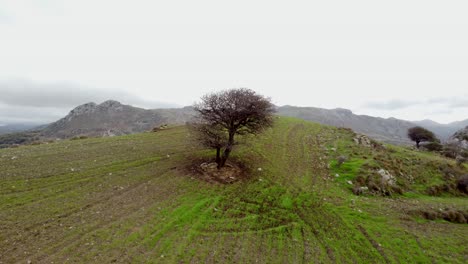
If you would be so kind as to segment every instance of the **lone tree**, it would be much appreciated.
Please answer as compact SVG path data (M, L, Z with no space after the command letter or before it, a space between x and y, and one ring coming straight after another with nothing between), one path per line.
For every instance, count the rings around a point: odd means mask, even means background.
M420 144L422 142L437 142L439 141L434 134L430 131L422 127L418 126L408 129L408 136L411 140L416 142L416 146L419 150Z
M274 107L269 98L266 98L249 89L243 88L238 89L232 89L206 95L201 98L201 102L194 105L194 109L198 114L198 119L191 126L192 130L201 143L205 146L214 148L218 151L216 161L219 169L225 165L236 142L235 135L257 134L273 124L273 114L275 111Z

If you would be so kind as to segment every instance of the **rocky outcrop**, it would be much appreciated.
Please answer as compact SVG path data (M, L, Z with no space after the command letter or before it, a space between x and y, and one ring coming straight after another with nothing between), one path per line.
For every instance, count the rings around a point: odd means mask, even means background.
M392 175L386 170L382 169L376 172L381 176L381 182L383 186L394 186L396 182L396 178Z
M356 144L361 145L367 147L372 147L372 142L369 137L368 137L364 135L357 134L353 139Z
M451 137L450 136L449 143L451 143L457 145L457 146L468 150L468 126L458 131Z

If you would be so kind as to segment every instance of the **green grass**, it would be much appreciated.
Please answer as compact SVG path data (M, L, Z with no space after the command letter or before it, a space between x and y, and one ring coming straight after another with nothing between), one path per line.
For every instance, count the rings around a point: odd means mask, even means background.
M466 196L446 193L437 198L426 194L428 186L444 184L447 180L438 168L453 162L434 155L391 146L378 150L355 145L349 131L288 118L280 117L273 128L259 136L246 139L247 143L233 151L233 159L244 163L249 170L248 177L234 184L224 185L207 183L187 169L195 157L211 158L212 151L194 149L188 144L186 128L178 127L157 132L109 138L93 138L0 150L0 262L60 263L64 262L101 263L359 263L465 263L468 253L466 248L468 229L466 224L454 224L442 220L430 221L411 213L416 210L431 208L467 210ZM359 177L372 175L379 168L385 168L398 177L397 181L406 192L390 197L353 195L348 180L355 182ZM341 154L349 159L339 167L336 161Z

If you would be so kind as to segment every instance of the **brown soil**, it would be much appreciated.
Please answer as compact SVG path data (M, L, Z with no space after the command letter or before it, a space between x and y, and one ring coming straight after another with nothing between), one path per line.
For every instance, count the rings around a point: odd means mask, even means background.
M201 159L194 159L187 168L193 176L210 183L217 184L231 184L238 181L248 178L248 168L241 162L236 160L228 161L225 166L219 169L217 168L217 164L214 162Z

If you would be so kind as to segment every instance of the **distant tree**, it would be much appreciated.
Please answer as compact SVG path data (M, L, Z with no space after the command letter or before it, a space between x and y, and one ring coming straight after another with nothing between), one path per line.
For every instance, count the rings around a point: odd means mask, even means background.
M241 88L239 89L231 89L216 93L208 94L202 97L201 102L194 105L194 109L198 114L198 119L193 126L198 133L199 138L205 146L212 147L217 150L217 163L219 168L224 166L236 142L235 137L237 135L256 134L273 124L273 119L274 107L269 98L264 97L249 89Z
M430 131L422 127L418 126L408 129L408 136L411 140L416 142L416 146L419 150L420 144L422 142L437 142L439 141L434 134Z

